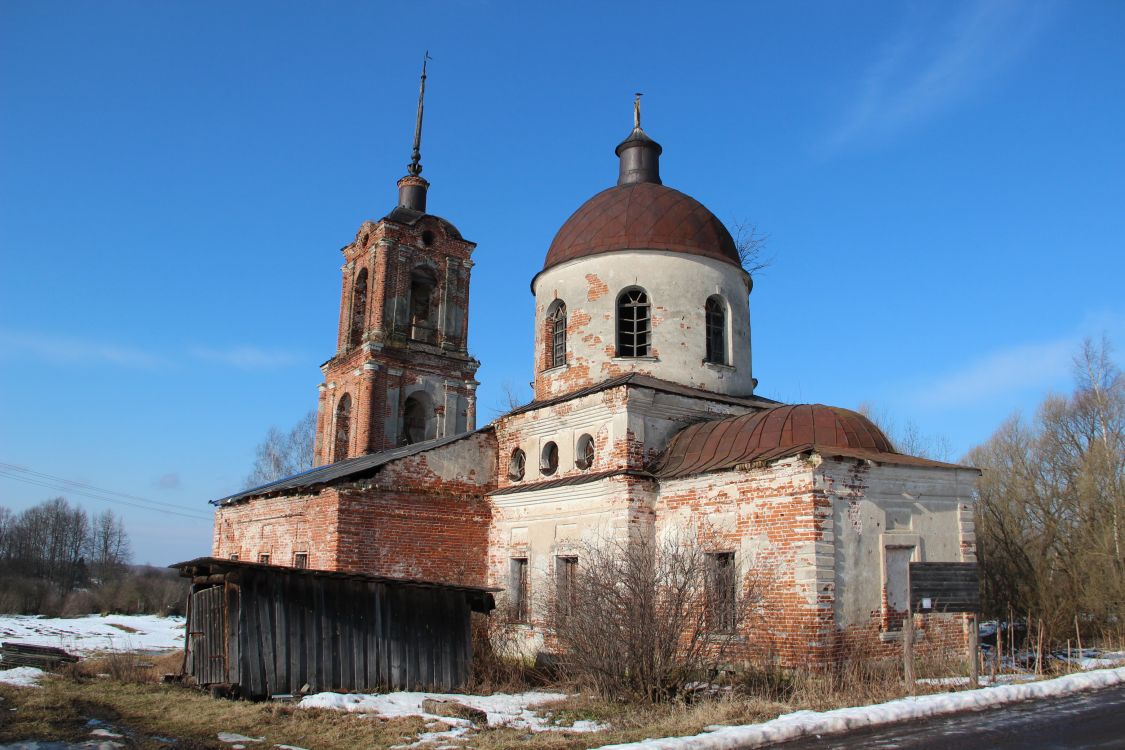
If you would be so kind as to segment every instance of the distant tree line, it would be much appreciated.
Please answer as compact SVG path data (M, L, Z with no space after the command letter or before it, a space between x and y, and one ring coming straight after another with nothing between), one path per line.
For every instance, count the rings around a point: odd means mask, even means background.
M0 505L0 612L25 614L76 615L98 612L165 613L182 609L183 587L174 572L131 566L130 542L121 517L108 510L91 517L80 507L59 496L17 513Z
M1012 415L986 442L971 450L964 461L984 470L979 485L976 526L984 605L987 616L1041 619L1048 638L1058 643L1074 636L1079 627L1084 639L1097 635L1116 641L1125 630L1125 554L1122 549L1125 517L1125 377L1113 361L1110 343L1104 339L1100 342L1086 341L1074 360L1075 389L1069 396L1051 395L1043 400L1031 421Z

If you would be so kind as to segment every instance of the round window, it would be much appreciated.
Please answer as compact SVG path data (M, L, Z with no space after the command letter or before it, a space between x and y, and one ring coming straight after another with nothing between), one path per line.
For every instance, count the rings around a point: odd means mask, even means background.
M540 463L540 469L542 474L547 475L552 475L557 471L559 458L557 445L553 441L547 443L543 448Z
M575 461L578 468L584 470L588 469L593 465L595 456L595 448L593 438L588 434L584 434L579 439L577 444Z
M509 463L508 476L512 481L518 481L523 479L525 472L525 467L526 459L524 451L518 448L512 452Z

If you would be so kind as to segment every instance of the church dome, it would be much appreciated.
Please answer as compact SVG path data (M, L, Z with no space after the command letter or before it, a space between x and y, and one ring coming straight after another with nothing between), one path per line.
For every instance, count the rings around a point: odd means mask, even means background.
M885 434L868 418L851 410L817 404L779 406L739 416L698 423L686 428L674 436L654 467L654 473L661 477L672 477L730 468L742 464L770 461L811 451L825 454L886 459L893 457L900 464L910 457L898 456Z
M639 181L620 184L599 193L585 203L569 218L556 235L547 253L544 270L571 260L616 250L635 249L661 250L703 256L740 266L740 260L733 238L723 224L703 205L691 197L657 182Z

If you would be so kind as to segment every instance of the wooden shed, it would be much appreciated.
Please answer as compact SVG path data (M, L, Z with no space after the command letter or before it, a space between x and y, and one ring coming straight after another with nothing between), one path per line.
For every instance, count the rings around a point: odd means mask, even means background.
M201 558L171 565L193 581L188 599L185 671L201 685L255 699L281 694L327 691L452 690L467 681L471 667L470 613L489 613L495 606L491 589L365 575L304 569L213 558Z

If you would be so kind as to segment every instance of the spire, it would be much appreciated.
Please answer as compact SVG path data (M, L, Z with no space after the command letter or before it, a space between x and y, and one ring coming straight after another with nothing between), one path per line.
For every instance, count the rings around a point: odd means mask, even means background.
M431 59L427 51L424 55L421 77L411 161L408 167L408 174L399 180L397 184L399 191L399 206L424 213L426 209L427 189L430 183L420 176L422 170L420 149L424 107L424 97L427 72L427 62Z
M408 174L412 176L419 176L422 170L420 148L424 109L424 99L427 63L430 58L427 50L424 55L423 66L420 81L420 88L418 102L411 163L408 167Z
M630 135L618 145L615 151L620 160L620 167L618 185L645 182L662 184L659 175L659 157L662 152L662 147L648 136L641 127L640 99L643 94L638 92L635 96L633 111L634 127Z

